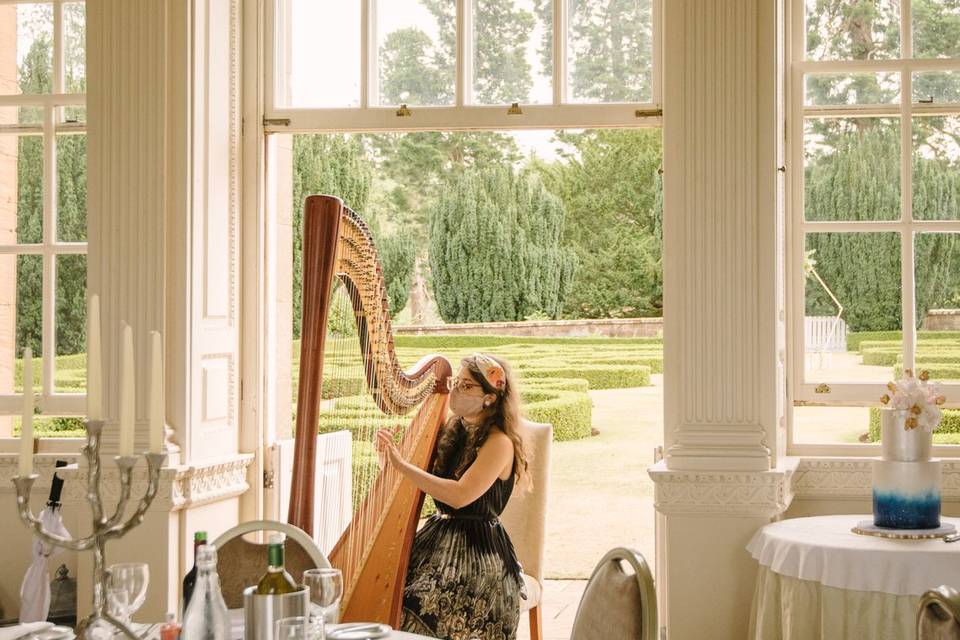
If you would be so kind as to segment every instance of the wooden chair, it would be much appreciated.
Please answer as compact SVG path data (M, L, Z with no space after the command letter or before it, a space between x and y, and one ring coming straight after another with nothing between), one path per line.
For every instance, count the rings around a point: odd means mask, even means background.
M955 589L948 586L941 586L923 593L919 603L917 619L917 640L960 640L960 593Z
M259 520L239 524L220 535L213 543L217 547L218 569L223 597L229 609L243 608L243 590L247 587L254 585L265 572L267 559L266 545L248 541L241 536L252 532L271 531L286 533L284 556L286 569L298 583L304 571L311 568L325 568L330 566L327 559L310 536L296 526L279 521Z
M541 606L543 590L543 571L545 556L545 530L550 471L550 451L553 430L552 425L536 423L524 420L523 425L525 440L531 454L530 467L532 485L527 491L518 486L513 492L501 519L514 546L518 559L523 567L527 598L521 601L521 614L528 612L531 640L542 640L542 621Z
M571 640L655 640L658 636L656 598L653 578L645 559L638 551L627 548L615 548L606 554L593 571L580 602L573 625Z

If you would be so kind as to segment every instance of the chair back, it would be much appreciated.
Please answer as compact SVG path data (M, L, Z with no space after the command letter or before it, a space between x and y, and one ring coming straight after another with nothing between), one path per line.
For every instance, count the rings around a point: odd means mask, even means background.
M573 625L571 640L656 640L658 632L655 588L652 575L646 561L638 551L627 548L615 548L606 554L594 569L580 602Z
M917 640L960 640L960 592L948 586L941 586L924 593L920 600L917 619Z
M521 486L515 488L501 517L501 521L510 538L524 573L534 578L542 584L543 579L545 552L545 529L550 472L550 451L553 431L552 424L544 424L523 420L522 424L523 434L529 455L529 468L531 484L528 488Z
M255 584L266 570L267 563L266 545L248 541L242 537L248 533L263 531L274 531L286 534L284 549L285 568L298 583L304 571L311 568L323 568L331 566L328 561L314 541L301 529L293 525L279 521L259 520L239 524L220 535L213 543L217 547L218 569L223 597L228 609L243 608L243 590Z

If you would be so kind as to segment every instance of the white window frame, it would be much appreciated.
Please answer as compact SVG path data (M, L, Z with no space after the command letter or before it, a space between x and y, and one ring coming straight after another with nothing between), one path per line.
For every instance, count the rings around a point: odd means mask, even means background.
M912 101L912 74L917 71L940 70L960 71L960 59L912 59L911 0L900 0L901 58L886 60L812 61L805 60L805 0L791 0L788 19L787 36L788 71L786 76L788 177L787 288L788 346L791 357L789 394L792 406L879 406L879 397L884 394L885 383L819 383L806 381L804 333L805 296L804 252L806 234L810 232L900 232L903 350L904 368L914 368L916 349L914 235L923 232L960 232L960 221L928 221L912 219L912 116L960 115L960 104L919 104ZM804 214L804 123L809 117L848 117L853 116L886 116L899 118L901 138L900 178L901 182L901 219L888 221L806 221ZM842 106L804 106L804 78L809 73L884 72L900 73L900 102L895 104ZM857 444L798 444L794 441L792 410L788 435L788 455L834 455L839 454L874 455L880 446ZM950 408L960 406L960 383L943 384ZM960 456L960 445L937 445L933 451L940 455Z
M86 133L86 122L73 123L62 121L63 107L86 106L86 94L64 94L63 17L63 5L68 2L86 2L82 0L0 0L0 5L12 5L34 3L49 3L53 9L52 93L33 95L0 95L0 107L14 107L31 106L43 108L43 122L35 125L0 125L0 134L27 135L41 135L43 140L42 175L42 241L37 244L0 244L0 255L42 255L42 279L41 344L42 348L41 393L36 399L43 414L50 416L83 416L86 410L86 394L55 392L56 314L56 257L66 255L87 255L87 242L62 242L57 239L57 174L56 143L58 135ZM23 394L0 394L0 415L19 415L22 409ZM55 440L75 440L59 438Z
M439 107L410 106L410 116L400 117L396 106L373 106L376 88L376 36L372 28L375 23L376 0L353 0L361 2L361 106L353 108L295 108L277 107L274 96L278 78L285 77L288 60L276 54L276 27L285 21L283 7L287 0L267 0L265 4L264 47L264 132L307 133L397 131L474 129L479 130L552 129L661 126L662 75L661 71L662 25L661 0L652 0L653 65L651 102L583 104L569 102L567 98L567 61L566 52L567 0L553 0L553 104L521 104L523 114L508 114L508 106L480 106L471 104L473 81L470 65L472 25L472 0L456 0L457 26L457 50L456 97L454 105Z

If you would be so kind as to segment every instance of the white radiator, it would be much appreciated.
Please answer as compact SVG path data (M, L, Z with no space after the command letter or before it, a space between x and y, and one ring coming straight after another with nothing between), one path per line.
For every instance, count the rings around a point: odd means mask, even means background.
M327 555L347 526L352 516L352 476L351 472L352 450L352 439L349 430L317 435L315 486L315 514L313 526L314 538L321 550ZM270 467L273 471L273 498L270 502L276 506L271 517L286 522L292 481L294 443L293 439L276 442L270 449Z

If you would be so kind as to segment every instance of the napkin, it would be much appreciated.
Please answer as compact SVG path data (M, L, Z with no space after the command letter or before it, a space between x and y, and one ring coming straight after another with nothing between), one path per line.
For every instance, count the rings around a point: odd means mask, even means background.
M0 628L0 640L15 640L29 634L40 632L53 627L55 625L50 622L32 622L8 627Z

